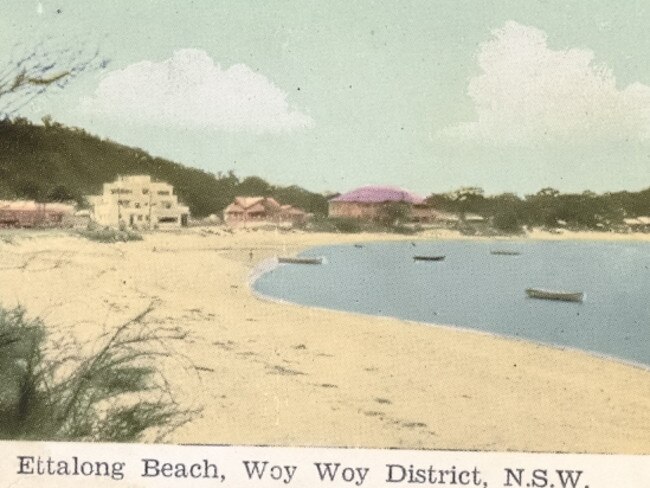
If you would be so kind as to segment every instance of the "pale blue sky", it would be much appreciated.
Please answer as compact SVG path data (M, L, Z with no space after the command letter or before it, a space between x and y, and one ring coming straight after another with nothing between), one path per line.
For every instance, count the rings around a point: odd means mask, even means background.
M315 191L344 191L363 184L396 184L426 195L469 185L483 187L489 192L513 191L522 194L550 185L565 191L639 189L650 186L650 12L647 2L575 1L337 1L149 1L1 0L0 59L5 59L16 41L29 45L55 35L59 43L96 42L111 62L106 71L82 76L63 92L53 93L22 112L35 120L48 113L58 120L177 161L215 172L233 169L241 176L256 174L280 185L297 184Z

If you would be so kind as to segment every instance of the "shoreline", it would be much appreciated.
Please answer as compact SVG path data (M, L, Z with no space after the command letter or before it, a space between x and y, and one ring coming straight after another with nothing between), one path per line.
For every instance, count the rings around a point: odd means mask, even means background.
M393 315L380 315L312 305L307 305L267 295L254 289L255 282L263 276L277 268L281 263L275 262L274 266L268 266L274 258L268 258L254 266L246 281L250 293L257 299L281 305L291 306L328 312L333 311L361 317L385 317L413 325L434 327L442 329L461 331L518 342L529 343L536 346L547 347L561 351L584 354L600 359L607 360L650 372L650 364L637 362L595 351L553 343L540 341L516 336L477 329L467 326L413 320ZM646 239L636 239L625 241L616 239L621 242L646 242ZM307 247L296 251L296 255L313 248L312 247ZM396 242L394 241L364 241L360 242ZM579 238L574 241L581 242L589 239ZM455 240L452 236L442 240ZM332 246L342 246L347 244L332 244ZM457 240L481 240L483 239L459 239ZM547 241L551 239L542 239L531 240ZM612 241L603 238L604 243ZM510 242L516 242L516 239L511 239ZM518 240L524 242L525 238Z
M520 337L503 334L476 329L466 326L412 320L390 315L376 315L368 313L354 312L346 310L301 304L263 294L251 288L251 294L256 298L260 300L281 305L290 306L326 312L339 312L353 316L366 317L383 317L399 321L409 325L438 328L444 330L458 331L490 337L542 347L547 347L559 351L582 354L603 360L610 361L638 369L643 371L650 372L650 365L629 360L597 352L564 345L532 340Z
M172 344L180 358L161 365L180 400L203 408L202 414L168 438L172 443L434 449L459 450L641 454L650 454L650 383L649 371L587 353L501 337L489 333L367 315L261 300L248 285L256 263L271 257L322 245L351 244L358 241L433 240L457 235L400 236L369 234L319 234L237 230L232 235L211 230L192 229L181 233L144 234L144 241L114 244L98 244L67 235L45 235L0 246L0 300L5 307L20 302L31 315L40 315L54 332L70 332L80 340L91 340L155 302L155 309L147 319L151 326L176 327L189 333L189 341Z

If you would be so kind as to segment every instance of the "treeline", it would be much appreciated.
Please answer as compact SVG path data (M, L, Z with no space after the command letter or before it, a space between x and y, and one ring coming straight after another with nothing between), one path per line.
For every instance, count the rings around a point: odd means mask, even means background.
M272 196L283 204L293 205L318 215L325 215L327 211L327 199L322 195L311 192L297 186L277 186L257 177L238 178L231 170L216 174L189 167L161 158L153 157L141 149L128 147L109 140L103 140L81 129L66 127L46 117L42 126L21 118L0 121L0 199L30 199L40 201L57 201L74 200L83 205L85 195L101 193L104 182L113 181L118 175L145 174L172 184L180 199L189 206L193 217L203 217L213 214L219 215L235 196Z
M430 195L427 200L434 208L463 215L476 214L489 219L495 228L506 231L516 231L525 226L554 228L563 227L578 229L595 229L606 230L615 229L623 224L623 219L627 218L650 215L650 188L636 192L623 191L599 194L589 191L578 193L562 193L552 188L545 188L535 193L523 197L510 193L490 196L486 196L481 188L472 187L460 189L450 193Z
M327 197L296 186L276 186L256 176L240 178L232 171L211 173L150 155L142 149L129 147L91 135L82 129L66 127L45 117L42 125L35 125L26 119L0 120L0 199L28 199L40 201L61 201L74 200L83 205L85 195L101 193L104 182L113 181L118 175L147 174L173 185L180 199L189 206L194 217L203 217L213 214L219 215L235 196L270 196L282 203L299 207L318 216L327 216ZM426 201L436 209L464 215L477 214L488 219L492 226L504 231L516 231L524 227L565 227L580 229L613 229L622 225L624 218L650 215L650 188L637 192L615 192L600 194L589 192L564 194L552 188L545 188L534 194L522 196L510 193L487 196L481 188L470 187L447 193L430 195Z

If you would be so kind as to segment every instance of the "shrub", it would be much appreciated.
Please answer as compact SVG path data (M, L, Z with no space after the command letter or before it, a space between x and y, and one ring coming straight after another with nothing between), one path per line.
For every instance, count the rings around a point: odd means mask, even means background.
M478 235L478 229L473 225L462 221L457 223L452 227L456 230L462 235L471 236Z
M519 234L523 232L523 227L516 213L513 211L504 210L496 214L493 218L492 224L496 230L506 233L511 234Z
M88 229L77 231L81 236L92 241L104 243L124 242L133 241L139 241L143 239L141 234L132 230L127 229L119 230L107 227L103 228L95 228L89 227Z
M334 233L338 232L345 233L357 233L363 230L362 224L358 219L334 217L333 218L315 217L309 221L304 229L313 232L330 232Z
M329 218L321 216L316 216L305 223L304 230L311 232L336 232L336 228L330 220Z
M154 367L154 358L166 354L160 347L162 337L157 331L145 329L141 321L151 308L116 329L111 335L103 337L103 345L97 352L86 358L78 357L79 345L74 343L55 344L52 352L47 349L45 327L39 319L28 319L23 308L8 310L0 308L0 439L103 441L130 441L141 440L145 433L156 431L159 439L174 428L189 420L192 413L177 406L168 390L167 383Z
M308 222L304 228L305 230L313 232L353 233L367 232L382 233L414 234L422 230L421 226L409 224L404 224L399 222L389 225L384 225L377 221L360 219L347 217L340 217L322 218L316 217Z
M353 218L344 218L331 218L330 220L334 227L336 231L343 233L358 233L362 231L362 226L361 222L357 219Z
M393 228L403 226L403 223L407 221L410 212L408 203L402 202L389 202L382 206L376 219L377 222L384 227Z
M397 234L408 235L413 235L418 233L418 232L422 229L417 227L399 224L391 226L390 227L389 229L393 232Z

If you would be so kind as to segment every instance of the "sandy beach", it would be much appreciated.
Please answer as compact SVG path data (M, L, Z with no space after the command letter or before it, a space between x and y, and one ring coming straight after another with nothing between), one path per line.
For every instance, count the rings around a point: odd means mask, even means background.
M233 233L217 227L172 233L146 233L142 242L103 244L52 231L29 233L0 244L0 303L7 308L20 304L33 316L40 316L55 334L71 333L81 341L91 341L152 305L154 310L144 319L148 324L189 332L187 339L170 344L178 355L162 365L181 403L201 408L201 414L172 434L168 442L263 445L380 447L650 454L650 371L592 355L446 327L438 327L389 318L364 316L267 301L254 296L248 285L250 272L264 259L317 245L406 238L401 236L320 234L240 229ZM650 239L650 235L580 234L534 234L535 239ZM458 237L441 231L420 238Z

